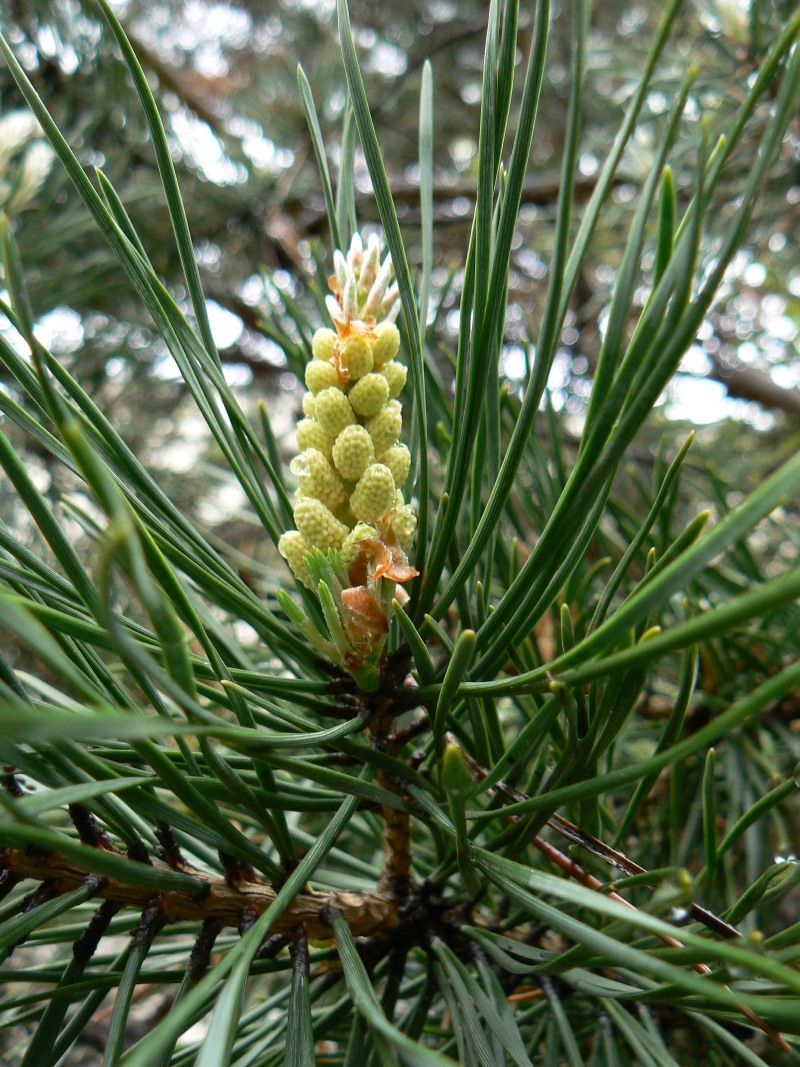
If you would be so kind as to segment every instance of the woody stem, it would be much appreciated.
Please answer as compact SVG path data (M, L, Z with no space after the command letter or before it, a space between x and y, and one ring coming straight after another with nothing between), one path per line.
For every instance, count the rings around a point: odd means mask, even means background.
M410 894L411 846L411 825L409 813L384 805L380 808L384 826L383 837L384 867L378 889L403 899ZM372 745L395 757L405 743L395 735L394 728L396 712L388 699L371 717L370 726ZM395 778L388 772L382 769L376 774L376 782L382 787L396 794L400 792Z

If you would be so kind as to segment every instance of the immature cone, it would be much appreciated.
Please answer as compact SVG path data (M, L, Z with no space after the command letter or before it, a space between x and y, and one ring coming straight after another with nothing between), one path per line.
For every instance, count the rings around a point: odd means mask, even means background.
M378 522L381 518L393 505L396 489L391 470L385 464L373 463L366 468L350 496L350 510L357 519L364 522Z
M369 464L373 462L375 455L374 445L367 429L360 425L351 425L344 428L335 440L332 450L332 459L337 470L343 479L350 482L356 482L362 475Z
M279 540L278 547L280 553L284 558L299 581L309 589L314 588L305 563L305 558L310 552L312 547L296 529L283 534Z
M376 416L386 404L390 396L390 389L386 378L379 374L369 373L357 382L349 392L348 398L352 407L356 414L364 418L368 418Z
M418 573L407 563L417 523L414 509L404 502L401 490L409 477L412 453L399 440L402 429L402 407L398 399L406 381L406 368L394 361L400 349L400 334L394 322L399 310L398 286L390 284L392 275L391 256L381 262L379 238L372 234L366 247L356 234L346 256L337 250L334 255L335 273L329 280L332 295L325 300L335 328L317 330L312 340L312 359L305 371L304 417L297 427L298 454L289 467L300 483L293 510L297 530L283 534L278 547L299 581L313 589L315 569L305 561L312 549L340 552L335 558L342 590L338 597L342 628L354 652L343 665L351 669L382 651L388 626L386 612L397 582L406 582Z

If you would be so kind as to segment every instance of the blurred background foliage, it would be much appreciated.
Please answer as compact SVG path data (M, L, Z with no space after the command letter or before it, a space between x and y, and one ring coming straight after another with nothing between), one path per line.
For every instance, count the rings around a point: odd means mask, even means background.
M307 315L311 331L322 321L319 300L326 283L320 260L329 237L319 178L296 79L298 61L312 84L334 177L338 174L346 99L332 0L227 3L129 1L116 4L160 104L179 175L217 342L229 380L253 415L258 401L266 401L285 456L291 455L299 400L296 314ZM28 128L3 152L2 198L20 244L41 339L70 367L176 500L242 556L241 568L279 563L252 517L147 315L37 131ZM678 446L690 427L699 431L678 523L706 504L722 508L796 447L800 430L800 265L796 237L800 212L800 118L789 132L752 225L717 302L639 440L621 496L637 509L637 477L650 480L660 440ZM417 139L419 86L424 58L432 59L435 89L434 190L435 264L429 343L447 380L457 333L461 272L474 204L481 70L488 4L471 0L413 0L400 6L355 0L352 16L367 88L412 267L420 262ZM654 134L688 66L699 71L672 160L680 210L689 200L697 126L707 115L724 129L793 4L787 0L698 0L687 6L659 71L575 292L549 383L552 407L566 452L577 441L631 212L652 162L651 124ZM102 167L122 197L155 267L181 299L180 267L146 125L123 65L93 6L70 0L7 0L0 26L87 169ZM556 2L542 106L514 244L501 372L512 396L523 381L546 287L568 92L569 20ZM659 15L658 5L609 0L593 11L576 199L585 201L639 73ZM366 166L358 144L354 162L360 225L378 220ZM55 502L72 489L42 456L30 455L31 469ZM7 70L1 68L0 101L6 126L19 127L23 110ZM764 557L793 550L780 521L761 534ZM746 141L734 156L729 188L738 188L753 156ZM723 189L718 206L720 231L738 202ZM530 13L522 11L519 62L529 45ZM0 511L8 517L13 504L0 484ZM637 315L649 291L643 286L631 312Z
M115 4L160 102L184 193L217 340L232 384L275 407L278 431L289 431L300 397L279 344L283 297L305 301L307 282L317 275L315 245L327 239L324 205L295 75L298 61L309 74L336 177L346 99L331 0L222 3L129 1ZM232 488L195 460L208 446L167 355L60 168L53 166L31 198L11 205L43 341L69 364L80 363L80 377L149 462L162 467L187 506L200 507L207 522L231 526L237 510ZM800 121L796 121L723 292L655 415L654 442L667 422L676 442L690 425L706 426L698 443L738 483L794 446L800 420L800 270L796 238L800 213ZM435 321L430 343L451 352L456 332L460 274L474 195L481 65L488 4L471 0L410 0L402 5L356 0L352 15L375 123L413 264L418 257L417 111L422 62L432 59L435 85ZM648 125L659 121L689 64L700 70L673 162L680 207L689 196L694 128L708 114L721 123L740 101L766 48L794 5L791 0L698 0L688 6L649 96L643 122L626 157L613 199L579 281L549 386L567 440L579 430L630 212L653 159ZM87 169L101 165L121 194L158 272L180 293L178 262L146 128L118 54L90 5L68 0L4 0L1 27ZM503 369L513 393L524 375L525 345L545 290L568 87L568 21L554 4L552 52L515 245ZM589 196L603 152L639 72L660 5L608 0L593 12L578 198ZM377 219L366 168L357 147L355 162L360 222ZM0 70L0 103L4 115L20 106L5 69ZM745 143L736 155L743 172L752 158ZM527 48L530 26L523 12L521 43ZM22 166L23 152L5 168Z

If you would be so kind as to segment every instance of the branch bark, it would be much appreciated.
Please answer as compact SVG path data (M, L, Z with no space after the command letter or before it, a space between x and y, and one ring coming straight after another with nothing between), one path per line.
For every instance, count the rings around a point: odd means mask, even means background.
M329 940L333 937L329 924L323 917L331 908L338 909L344 916L355 936L388 936L400 923L397 898L390 892L351 892L323 893L310 890L299 894L274 924L273 933L290 934L299 923L305 924L309 937L316 940ZM245 917L262 914L276 899L276 889L265 883L244 881L234 889L223 877L196 872L197 881L205 890L199 900L183 893L171 891L160 894L159 903L167 922L217 920L225 926L238 928ZM53 896L69 892L84 884L89 873L71 863L56 852L38 853L21 849L8 849L0 852L0 868L20 877L49 883ZM153 897L153 889L105 879L95 895L123 906L143 909Z
M724 384L729 396L757 403L764 408L782 411L794 421L800 420L800 391L784 389L774 383L766 373L758 369L741 365L731 367L722 363L718 358L712 356L713 368L708 377Z

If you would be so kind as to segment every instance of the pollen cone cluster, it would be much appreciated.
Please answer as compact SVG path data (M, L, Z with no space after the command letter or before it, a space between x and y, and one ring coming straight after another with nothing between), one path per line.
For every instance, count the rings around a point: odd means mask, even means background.
M417 573L407 564L416 526L416 514L402 494L411 466L410 450L401 442L402 408L398 398L406 382L406 368L396 361L401 339L394 321L399 308L396 285L390 285L392 270L390 255L381 264L379 239L373 235L366 248L357 234L346 257L336 251L327 304L335 328L318 329L312 340L312 361L306 366L302 421L297 425L298 454L289 465L298 482L293 511L296 529L283 534L278 547L297 578L310 589L316 589L316 570L308 562L313 551L338 553L346 580L342 596L350 630L358 613L367 614L362 626L386 632L385 609L372 610L386 600L386 585L410 580Z

